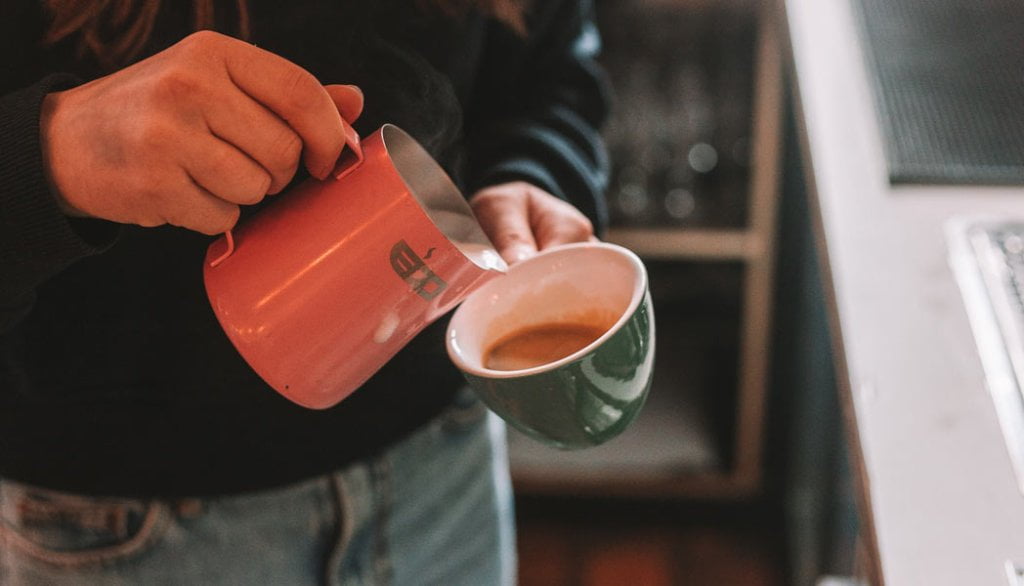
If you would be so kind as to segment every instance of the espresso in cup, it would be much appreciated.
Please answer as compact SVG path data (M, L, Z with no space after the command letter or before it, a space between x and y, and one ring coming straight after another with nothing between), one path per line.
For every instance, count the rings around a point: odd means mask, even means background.
M576 323L550 323L525 327L515 331L497 340L485 351L483 361L485 368L504 371L528 369L562 359L589 345L603 334L610 326Z

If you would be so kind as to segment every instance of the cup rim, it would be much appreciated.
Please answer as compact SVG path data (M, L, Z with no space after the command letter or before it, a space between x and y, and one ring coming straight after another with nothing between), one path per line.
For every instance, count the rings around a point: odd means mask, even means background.
M646 267L637 254L625 247L607 242L581 242L559 245L540 252L536 255L510 266L508 272L510 276L519 266L545 256L557 255L573 250L583 248L589 249L596 248L608 250L625 258L634 268L641 278L636 280L629 303L617 320L600 336L579 350L558 360L529 368L514 370L497 370L468 364L456 349L453 330L459 315L465 306L465 301L458 307L449 323L446 334L446 348L450 358L461 371L474 376L491 379L515 379L554 371L587 355L617 333L634 315L646 296L648 279ZM476 295L486 295L490 287L499 286L502 279L500 278L489 282L471 294L466 300Z

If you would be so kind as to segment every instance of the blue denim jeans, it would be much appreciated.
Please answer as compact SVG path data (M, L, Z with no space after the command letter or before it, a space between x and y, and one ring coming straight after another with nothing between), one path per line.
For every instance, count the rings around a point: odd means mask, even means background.
M376 459L286 488L225 497L182 500L94 498L47 490L0 480L0 584L11 586L25 584L256 585L353 584L512 586L515 582L515 550L511 488L508 472L504 424L466 392L451 409Z

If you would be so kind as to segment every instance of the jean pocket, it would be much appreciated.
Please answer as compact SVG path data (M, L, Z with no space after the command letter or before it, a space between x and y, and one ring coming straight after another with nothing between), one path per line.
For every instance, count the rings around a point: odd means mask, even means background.
M107 565L136 556L156 543L170 520L170 513L166 504L158 501L88 497L30 487L6 481L0 483L0 542L7 551L7 555L22 556L54 566L75 567Z
M442 432L455 435L461 434L473 429L482 424L486 417L487 408L484 404L469 387L462 387L456 394L452 402L438 418Z

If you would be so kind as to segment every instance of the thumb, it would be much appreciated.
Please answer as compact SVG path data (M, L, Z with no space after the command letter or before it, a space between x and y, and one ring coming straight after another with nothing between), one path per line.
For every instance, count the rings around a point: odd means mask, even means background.
M341 117L346 121L350 123L354 122L362 112L364 101L363 93L359 87L354 85L333 84L324 86L325 89L335 104Z
M473 211L485 233L504 260L511 265L536 254L537 246L530 223L528 200L513 191L512 196L508 195L509 190L496 189L485 190L475 195L470 201Z

